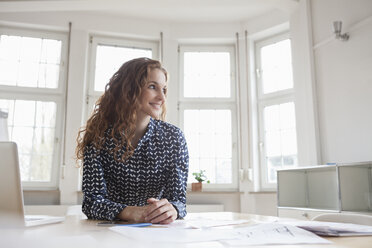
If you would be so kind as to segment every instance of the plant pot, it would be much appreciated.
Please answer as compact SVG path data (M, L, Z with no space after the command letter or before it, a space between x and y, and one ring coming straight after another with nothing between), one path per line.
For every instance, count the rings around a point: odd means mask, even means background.
M202 191L202 183L200 182L196 182L198 183L192 183L192 191Z

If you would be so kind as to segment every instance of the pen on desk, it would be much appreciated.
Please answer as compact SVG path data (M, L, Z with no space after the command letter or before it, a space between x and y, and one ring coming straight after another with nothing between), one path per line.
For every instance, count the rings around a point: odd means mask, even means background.
M153 224L151 223L123 223L107 222L100 222L96 224L98 225L96 226L120 226L137 227L145 227L150 226Z
M117 224L118 226L122 226L137 227L145 227L150 226L153 224L151 223L134 223L132 224Z

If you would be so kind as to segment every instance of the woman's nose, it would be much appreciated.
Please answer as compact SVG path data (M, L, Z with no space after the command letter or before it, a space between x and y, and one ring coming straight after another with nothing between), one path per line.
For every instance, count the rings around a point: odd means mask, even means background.
M162 90L160 90L157 95L157 96L160 100L165 101L166 96L165 95L164 91Z

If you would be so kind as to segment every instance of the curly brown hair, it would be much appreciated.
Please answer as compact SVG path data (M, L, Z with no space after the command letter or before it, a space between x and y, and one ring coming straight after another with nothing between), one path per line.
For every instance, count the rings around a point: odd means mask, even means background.
M85 146L92 144L97 150L101 149L107 138L114 141L115 147L113 150L115 160L124 162L132 155L135 149L131 142L135 134L138 105L139 107L138 99L141 94L142 89L146 86L149 71L155 69L159 69L165 74L166 82L168 79L168 74L159 61L146 58L137 58L124 63L112 77L106 86L103 95L97 101L93 113L87 121L86 125L79 130L77 138L76 157L77 160L83 160ZM159 119L164 120L166 112L165 103L162 106L162 113ZM126 147L125 151L119 159L117 155L118 151L124 146ZM111 127L111 132L107 135L104 133Z

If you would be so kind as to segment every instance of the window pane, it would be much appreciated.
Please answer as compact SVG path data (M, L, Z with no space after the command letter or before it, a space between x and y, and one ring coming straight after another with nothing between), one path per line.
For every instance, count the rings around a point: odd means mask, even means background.
M54 151L55 139L56 111L56 102L49 102L22 100L10 100L0 99L0 108L8 112L9 139L17 143L18 147L21 175L22 181L50 181Z
M264 123L265 131L276 131L280 129L280 125L279 106L277 105L271 105L273 106L269 106L265 107L264 112Z
M45 63L46 64L59 64L61 53L61 42L56 40L44 39L43 40L43 44L41 54L41 62Z
M10 61L15 61L19 59L20 52L21 40L22 37L17 36L13 36L1 35L0 38L0 58L1 60Z
M231 183L232 173L232 160L230 159L217 159L217 165L216 163L217 168L216 173L216 183Z
M3 86L4 85L16 86L17 76L18 75L19 63L12 61L10 61L0 60L0 82Z
M266 132L266 155L271 157L272 156L279 156L281 153L281 147L280 132L276 131L272 131L270 132Z
M199 121L200 127L200 133L205 133L205 134L209 133L210 134L214 134L215 132L215 110L200 110L200 123Z
M35 106L36 102L32 101L17 100L15 101L14 118L14 126L18 126L23 127L27 126L28 127L33 127L35 122Z
M187 144L188 146L189 156L193 158L199 158L200 156L200 138L199 134L189 134L188 137Z
M14 36L0 35L0 85L4 85L28 87L49 88L58 88L59 77L61 58L61 50L62 42L59 40Z
M232 156L231 136L231 134L219 135L221 134L216 134L215 139L216 158L231 158Z
M59 75L59 67L58 65L48 64L41 64L39 68L39 77L38 86L42 88L42 87L49 88L57 88L58 79Z
M293 166L297 165L297 142L294 104L294 102L288 102L280 104L268 106L264 107L264 124L265 154L267 170L267 181L271 183L276 183L276 170L288 166Z
M33 156L32 157L31 164L34 165L38 165L37 167L33 167L30 173L29 181L50 181L51 171L52 160L52 156L42 155L35 155Z
M42 39L36 38L24 37L23 36L21 40L20 59L21 61L34 62L38 62L40 61L41 49Z
M292 64L291 51L291 43L289 39L287 39L282 41L262 47L261 50L261 54L262 86L264 94L270 93L286 89L293 88Z
M199 110L185 110L184 113L184 131L189 134L199 134L200 130L199 129L199 123L200 119L199 114Z
M148 49L131 48L115 46L103 45L97 45L96 58L95 72L94 83L94 91L104 91L105 86L109 81L113 74L120 68L122 64L132 59L140 57L145 57L152 58L152 50Z
M291 129L295 128L296 124L295 117L295 111L294 104L293 102L289 102L280 105L280 121L281 129Z
M296 154L297 152L296 132L296 131L292 129L293 130L282 130L281 135L281 139L282 155L287 155Z
M37 87L38 74L39 70L39 64L34 62L21 62L19 68L19 73L17 86L32 87Z
M54 128L56 120L56 104L53 102L44 102L38 101L36 104L36 126L39 127L49 127Z
M280 156L276 156L278 157L269 157L267 160L267 167L268 171L267 178L269 183L275 183L276 181L276 173L278 168L279 170L282 166L282 157Z
M231 84L230 54L227 52L184 52L184 97L207 97L211 98L222 97L226 98L231 96L230 88Z
M207 176L207 180L210 180L211 183L216 183L216 160L212 158L200 158L200 168L201 170L205 170L205 175ZM195 180L196 179L192 180L195 181Z
M195 180L192 176L192 172L197 172L201 169L206 171L205 174L212 183L232 183L232 144L231 121L231 110L197 109L189 109L184 111L184 129L189 151L190 160L189 177L190 182L194 182Z
M200 133L199 138L200 136L200 157L203 158L213 158L216 156L215 151L215 135L213 134Z
M231 111L229 110L220 110L216 112L215 113L215 122L216 130L215 130L217 134L231 133Z
M191 157L191 154L190 156L189 163L189 167L188 182L196 182L192 174L192 172L199 172L200 170L199 160L198 158L196 159ZM188 145L189 147L189 144Z

